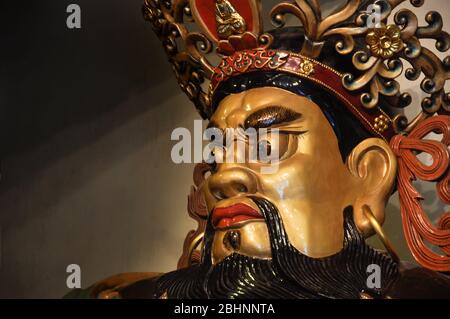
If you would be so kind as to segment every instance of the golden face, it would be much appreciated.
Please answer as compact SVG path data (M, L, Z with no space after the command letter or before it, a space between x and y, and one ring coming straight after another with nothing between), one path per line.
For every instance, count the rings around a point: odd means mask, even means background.
M215 262L219 261L236 250L242 254L264 258L271 258L269 238L266 224L262 217L248 218L231 223L223 217L222 225L218 224L222 216L233 216L233 211L248 207L258 212L258 208L248 197L254 195L267 199L278 208L290 241L301 252L312 257L322 257L334 254L342 248L343 240L343 209L350 203L345 191L353 187L353 178L342 161L336 137L329 123L318 106L305 97L301 97L282 89L269 87L249 90L242 93L229 96L222 101L211 120L212 125L220 129L245 127L249 125L257 129L269 123L268 129L278 128L280 133L277 145L280 159L276 173L262 175L260 166L270 164L250 163L228 163L218 164L216 170L207 181L204 189L208 210L213 212L213 223L216 227L212 254ZM240 232L239 245L230 245L228 236L233 235L233 230ZM249 208L247 213L238 216L252 216Z
M276 146L279 156L278 168L273 174L261 173L262 166L271 164L256 163L247 161L243 163L225 163L217 164L216 169L204 184L203 189L208 209L213 214L211 218L215 231L212 252L214 264L234 252L260 258L272 258L267 226L258 208L249 197L256 196L267 199L277 207L291 244L305 255L315 258L329 256L339 252L343 246L343 210L354 203L362 189L361 179L350 171L342 160L336 135L318 105L308 99L279 88L265 87L253 89L226 97L220 104L209 125L220 129L245 127L279 129L279 139L275 142L266 137L272 148Z

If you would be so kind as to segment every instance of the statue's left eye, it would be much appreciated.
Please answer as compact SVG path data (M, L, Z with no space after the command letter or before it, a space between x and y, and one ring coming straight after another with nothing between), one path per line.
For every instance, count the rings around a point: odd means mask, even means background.
M288 154L290 147L289 147L291 139L289 134L282 133L276 132L277 133L270 132L258 138L257 150L258 154L257 155L258 161L265 162L272 162L284 159Z

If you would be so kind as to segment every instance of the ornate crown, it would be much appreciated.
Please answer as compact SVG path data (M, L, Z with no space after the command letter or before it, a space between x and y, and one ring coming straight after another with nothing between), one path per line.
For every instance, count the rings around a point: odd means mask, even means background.
M333 94L364 126L371 134L387 141L399 157L399 178L398 189L401 196L403 221L407 240L415 258L426 267L441 271L450 271L450 213L443 216L437 226L432 225L420 205L420 196L412 186L412 180L416 178L438 182L438 193L443 201L450 205L450 180L448 172L448 146L450 142L450 118L446 116L432 117L437 114L450 115L450 94L445 92L445 83L450 77L450 56L442 60L423 45L423 40L434 39L437 50L445 53L450 47L450 35L443 30L442 18L438 12L432 11L425 16L427 25L420 27L418 17L409 9L397 9L405 0L345 0L342 6L326 17L322 15L320 0L281 1L270 10L270 18L275 26L275 30L263 32L262 8L261 0L145 0L143 10L145 18L152 23L154 31L162 41L180 86L195 105L203 118L208 118L212 115L214 94L222 82L237 75L257 71L277 71L306 78ZM403 77L413 82L424 75L420 86L425 96L421 102L421 112L409 121L406 117L391 110L403 109L413 103L410 94L402 92L396 78ZM301 36L298 51L277 49L272 45L278 40L279 30L285 28L286 15L291 15L299 20ZM335 60L350 60L352 72L325 63L324 52L325 47L332 48ZM417 151L431 153L434 161L432 166L424 166L416 157ZM442 142L422 141L423 137L430 131L444 134ZM429 242L441 248L444 254L432 252L424 243ZM421 7L425 0L409 0L411 6ZM394 21L389 25L388 18L392 16ZM409 67L404 69L405 61ZM213 63L219 57L219 63Z

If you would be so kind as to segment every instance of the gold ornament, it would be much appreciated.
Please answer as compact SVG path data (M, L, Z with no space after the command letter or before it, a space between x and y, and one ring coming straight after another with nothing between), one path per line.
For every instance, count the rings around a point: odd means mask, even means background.
M300 64L299 68L299 72L308 76L312 74L314 71L314 65L311 61L307 60L305 60Z
M246 31L246 24L244 20L240 14L236 10L228 0L216 0L216 13L217 31L221 39L226 39L232 35L241 34Z
M401 39L401 31L399 27L395 25L390 25L386 27L376 28L369 32L366 37L366 41L370 47L371 52L374 56L379 57L386 59L393 57L393 55L402 51L404 47L404 43Z
M388 129L390 121L385 115L381 115L375 119L375 122L374 127L377 131L381 133Z

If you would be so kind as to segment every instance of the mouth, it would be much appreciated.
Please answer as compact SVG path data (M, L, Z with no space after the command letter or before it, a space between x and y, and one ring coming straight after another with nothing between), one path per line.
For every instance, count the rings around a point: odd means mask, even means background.
M261 220L264 218L258 211L251 207L242 203L240 203L227 207L217 208L213 210L212 217L212 223L215 229L225 229L235 227L251 220Z

